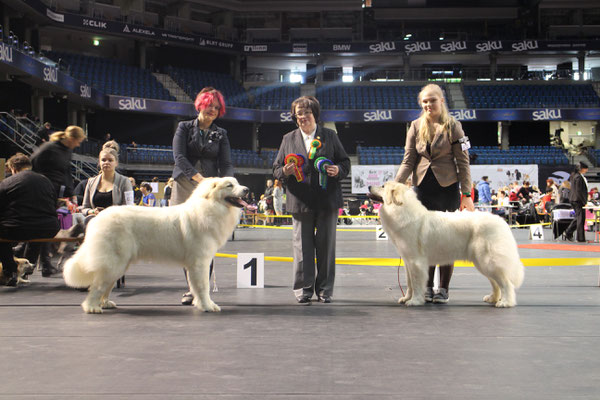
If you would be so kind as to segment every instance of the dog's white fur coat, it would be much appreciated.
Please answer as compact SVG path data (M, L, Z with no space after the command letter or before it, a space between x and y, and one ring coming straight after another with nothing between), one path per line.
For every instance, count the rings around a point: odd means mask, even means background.
M391 181L380 187L372 187L370 192L384 200L379 212L383 227L397 248L406 265L408 288L406 295L398 301L409 306L423 305L429 266L449 264L457 260L467 260L473 262L476 268L491 281L492 293L482 298L486 302L491 303L498 307L512 307L516 305L515 289L523 283L524 269L520 260L516 243L508 225L498 216L485 212L443 212L427 210L417 198L416 193L404 184Z
M209 265L217 250L227 242L239 220L240 210L226 199L244 197L249 189L238 184L236 178L204 178L185 203L175 206L160 208L150 208L135 206L114 206L103 211L88 224L85 240L74 256L66 262L63 274L67 285L74 287L89 287L89 293L82 306L86 313L101 313L103 308L115 308L116 304L108 299L115 281L123 275L131 263L141 259L181 264L187 271L191 290L194 296L194 304L198 309L216 313L221 310L209 297Z

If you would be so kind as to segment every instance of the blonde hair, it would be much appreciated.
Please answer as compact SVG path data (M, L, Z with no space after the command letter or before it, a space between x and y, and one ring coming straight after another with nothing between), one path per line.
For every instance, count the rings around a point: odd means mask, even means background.
M72 125L67 127L64 131L59 131L52 134L49 136L50 141L59 141L65 139L85 139L86 135L84 131L81 127Z
M419 116L420 124L418 134L418 139L425 143L431 143L433 139L435 132L432 121L427 120L424 109ZM456 121L455 118L450 115L445 101L441 101L440 104L441 111L439 119L444 133L450 137L450 135ZM444 95L441 87L435 84L428 84L421 89L418 96L418 103L421 105L423 94L427 91L433 91L440 99L444 100Z
M118 163L119 157L119 150L120 148L117 142L113 140L110 141L108 141L103 145L102 149L99 154L100 158L103 153L112 155Z

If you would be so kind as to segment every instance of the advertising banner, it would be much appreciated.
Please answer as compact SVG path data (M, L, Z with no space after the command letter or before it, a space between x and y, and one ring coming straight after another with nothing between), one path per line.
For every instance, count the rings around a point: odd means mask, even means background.
M368 186L381 186L386 182L393 179L396 173L398 166L390 165L354 165L351 167L352 187L352 194L364 194L368 193Z
M500 165L471 165L471 179L476 183L480 181L483 176L488 176L490 185L490 188L497 189L508 185L513 182L517 181L521 186L524 181L529 181L531 186L539 186L538 165L536 164L504 164Z

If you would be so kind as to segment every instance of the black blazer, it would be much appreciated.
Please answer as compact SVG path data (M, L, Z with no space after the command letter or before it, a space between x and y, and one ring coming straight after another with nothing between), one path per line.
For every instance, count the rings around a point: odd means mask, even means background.
M233 166L231 162L231 150L226 130L217 126L213 123L207 131L203 133L198 125L198 119L180 122L176 130L173 140L173 152L175 163L173 173L174 180L183 175L190 179L199 172L203 177L216 177L233 176Z
M575 172L571 177L570 182L571 180L571 189L569 197L569 202L576 202L582 205L586 205L588 197L588 193L587 186L583 177L580 172Z
M350 160L343 147L336 133L332 130L318 126L314 136L322 142L322 146L317 151L313 160L308 160L308 156L300 129L296 129L284 135L278 154L273 165L273 176L287 185L286 211L290 213L310 212L317 210L333 210L343 207L343 199L340 181L346 177L350 171ZM295 175L285 176L283 170L285 157L291 153L302 154L308 162L302 167L306 179L302 182L297 182ZM339 174L336 178L327 177L327 190L322 189L319 184L319 174L314 166L314 161L320 157L326 157L339 167Z

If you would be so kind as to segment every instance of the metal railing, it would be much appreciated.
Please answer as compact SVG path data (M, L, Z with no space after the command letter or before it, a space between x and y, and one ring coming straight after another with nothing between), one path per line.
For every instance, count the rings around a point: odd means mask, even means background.
M38 139L37 131L42 128L33 121L26 117L17 117L10 113L6 112L0 112L0 135L13 144L26 155L31 155L38 147L36 143ZM96 165L82 160L72 160L71 164L73 168L72 174L76 179L87 178L91 178L93 175L87 172L97 170Z

